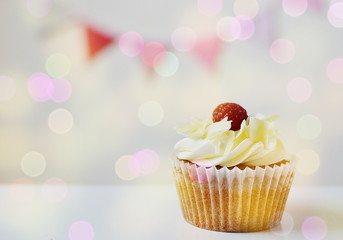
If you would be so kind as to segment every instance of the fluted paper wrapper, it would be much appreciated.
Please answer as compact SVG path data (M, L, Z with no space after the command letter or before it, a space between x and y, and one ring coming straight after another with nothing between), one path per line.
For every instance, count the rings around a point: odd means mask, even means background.
M275 226L280 223L294 174L294 163L288 162L260 167L245 167L243 170L237 167L231 168L223 167L219 169L215 167L208 167L200 166L176 159L174 163L174 172L177 189L183 214L186 221L198 227L210 230L230 232L249 232L266 230Z

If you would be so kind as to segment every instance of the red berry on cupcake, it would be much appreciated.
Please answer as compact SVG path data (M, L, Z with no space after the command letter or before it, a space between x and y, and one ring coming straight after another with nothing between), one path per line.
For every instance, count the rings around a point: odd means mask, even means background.
M232 121L230 130L236 131L240 129L241 124L243 120L246 120L248 116L246 111L243 107L238 104L234 103L224 103L219 105L218 105L213 112L212 117L213 115L213 122L217 122L223 120L221 119L227 118L228 121Z

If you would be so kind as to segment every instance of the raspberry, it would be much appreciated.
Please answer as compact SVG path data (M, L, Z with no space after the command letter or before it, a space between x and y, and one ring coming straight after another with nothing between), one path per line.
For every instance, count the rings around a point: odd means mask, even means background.
M231 130L235 131L240 129L241 124L243 120L247 119L248 116L246 110L238 104L234 103L224 103L219 105L218 105L213 112L212 117L213 115L213 122L217 122L227 117L228 119L227 118L228 121L232 120L230 130Z

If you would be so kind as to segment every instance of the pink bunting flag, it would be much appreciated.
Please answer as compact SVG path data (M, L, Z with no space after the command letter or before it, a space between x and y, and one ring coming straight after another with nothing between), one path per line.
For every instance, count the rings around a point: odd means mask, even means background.
M214 69L216 65L221 48L222 44L222 41L215 35L202 39L198 40L192 51L195 56L208 67L209 70L214 70Z

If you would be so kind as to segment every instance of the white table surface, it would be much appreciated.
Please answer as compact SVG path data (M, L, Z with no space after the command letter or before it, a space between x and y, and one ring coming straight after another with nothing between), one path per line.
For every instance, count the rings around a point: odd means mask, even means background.
M343 187L293 187L290 194L286 208L286 212L292 216L294 224L293 230L285 236L276 235L273 231L266 231L254 233L225 233L203 230L192 226L185 222L182 216L176 192L174 186L134 186L100 185L68 186L67 196L61 201L54 203L43 194L41 185L28 186L24 185L0 185L0 240L60 240L69 239L69 232L74 222L85 221L91 224L94 234L94 239L104 240L111 239L129 240L134 239L141 240L164 239L194 239L198 240L207 239L306 239L301 230L303 221L312 216L318 216L326 222L327 228L326 239L343 239Z

